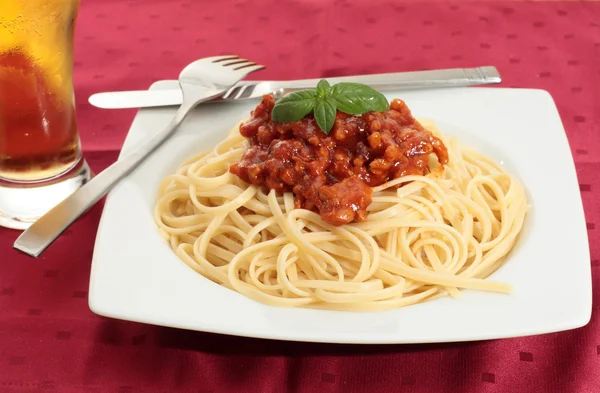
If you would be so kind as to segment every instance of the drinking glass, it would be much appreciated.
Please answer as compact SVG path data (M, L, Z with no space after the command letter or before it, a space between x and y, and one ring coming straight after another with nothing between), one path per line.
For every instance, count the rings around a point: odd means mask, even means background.
M73 51L74 31L80 0L0 0L0 226L24 229L67 196L90 179L89 168L82 157L74 101L73 76Z

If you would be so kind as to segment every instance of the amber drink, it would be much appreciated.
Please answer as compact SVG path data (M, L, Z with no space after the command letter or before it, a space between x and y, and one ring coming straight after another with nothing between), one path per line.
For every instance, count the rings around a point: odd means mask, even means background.
M89 169L82 159L74 101L73 80L73 45L75 24L80 0L1 0L0 5L0 225L15 228L25 228L89 179Z

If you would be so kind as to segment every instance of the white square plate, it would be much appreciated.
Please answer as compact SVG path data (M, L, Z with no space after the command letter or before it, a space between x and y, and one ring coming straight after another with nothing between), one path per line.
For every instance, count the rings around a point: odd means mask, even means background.
M538 90L491 88L454 89L387 93L388 98L403 98L417 117L433 119L444 134L453 134L502 163L525 184L531 205L521 237L506 263L491 278L513 284L514 292L509 295L465 291L461 299L444 298L395 310L370 313L281 308L263 305L205 279L179 260L158 233L152 215L158 183L190 155L213 147L236 122L248 115L258 101L206 105L198 109L184 124L178 133L110 193L106 202L95 245L88 303L92 311L103 316L152 324L235 335L287 340L350 343L414 343L460 341L512 337L559 331L584 326L591 317L591 270L585 221L575 168L563 127L553 100L547 92ZM176 111L172 108L142 109L135 118L123 148L125 154L166 125ZM152 88L164 88L166 83L157 83Z

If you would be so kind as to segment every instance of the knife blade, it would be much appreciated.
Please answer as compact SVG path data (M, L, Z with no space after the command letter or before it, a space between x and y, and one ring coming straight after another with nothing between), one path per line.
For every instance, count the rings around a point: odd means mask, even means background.
M326 78L330 83L351 82L367 84L381 91L470 86L501 83L501 78L497 69L492 66L473 68L464 68L433 70L349 76ZM176 81L161 81L170 87L155 90L121 91L96 93L89 97L90 104L96 107L106 109L115 109L157 107L180 105L182 101L181 92ZM227 101L258 98L265 94L273 94L279 96L292 91L313 88L321 78L290 81L242 81L224 94L213 101Z

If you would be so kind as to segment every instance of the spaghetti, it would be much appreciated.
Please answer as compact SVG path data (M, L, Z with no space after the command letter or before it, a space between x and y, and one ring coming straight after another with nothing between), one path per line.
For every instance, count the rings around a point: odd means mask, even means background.
M491 159L436 130L433 124L423 124L448 148L448 163L442 166L431 160L432 172L426 175L406 175L372 188L372 199L367 208L368 215L364 220L337 226L324 221L317 212L296 207L293 192L279 192L248 184L230 172L231 165L239 161L248 149L248 143L236 127L214 149L191 158L160 184L154 217L161 233L179 258L198 273L215 282L268 305L364 311L389 309L415 304L445 295L460 297L460 288L507 293L511 291L510 285L485 279L502 265L522 229L527 209L526 192L520 181Z

